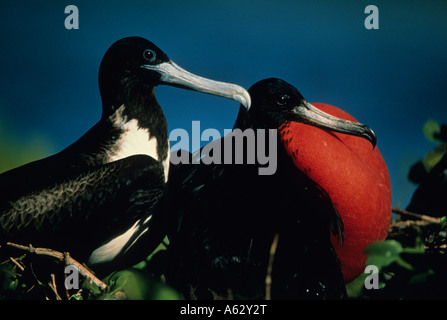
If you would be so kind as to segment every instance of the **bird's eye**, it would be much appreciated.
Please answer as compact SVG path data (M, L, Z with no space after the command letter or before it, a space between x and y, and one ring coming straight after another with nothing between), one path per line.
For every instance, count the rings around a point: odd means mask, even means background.
M156 53L152 50L150 49L146 49L143 53L143 55L144 59L145 59L150 62L153 62L156 58Z
M280 96L276 99L276 103L281 106L286 104L290 100L290 96L286 94Z

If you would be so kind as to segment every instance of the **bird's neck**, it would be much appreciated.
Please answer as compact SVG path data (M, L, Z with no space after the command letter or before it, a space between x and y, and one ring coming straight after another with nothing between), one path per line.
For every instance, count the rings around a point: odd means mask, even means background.
M115 99L110 106L104 106L103 110L109 110L103 112L103 120L111 124L117 134L113 139L112 145L108 148L107 155L110 162L119 160L133 155L142 154L150 156L164 164L166 177L169 166L169 145L166 119L162 110L156 99L152 88L147 94L141 94L142 91L130 92L120 99Z

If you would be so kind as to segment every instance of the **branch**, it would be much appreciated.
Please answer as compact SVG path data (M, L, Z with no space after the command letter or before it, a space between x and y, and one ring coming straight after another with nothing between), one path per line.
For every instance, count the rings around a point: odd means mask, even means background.
M25 269L19 262L12 257L10 257L9 260L13 262L21 271L24 271Z
M50 249L46 248L36 248L31 245L25 246L9 242L8 241L7 245L18 249L27 251L33 254L40 255L49 256L54 258L65 263L65 265L71 265L75 266L81 275L88 280L92 282L104 292L108 286L94 275L94 274L81 264L70 256L68 252L64 252L64 253Z
M270 250L270 253L268 265L267 272L265 280L266 288L266 292L265 299L267 300L271 300L271 292L272 276L271 278L274 258L276 251L279 238L279 234L277 233L276 233L273 240Z
M441 222L441 218L438 218L420 214L416 213L401 209L396 207L392 209L392 212L401 215L405 215L413 217L429 222L435 223L439 223Z
M55 277L55 276L52 272L51 277L52 281L50 281L48 285L49 285L49 286L52 290L54 293L56 297L56 300L62 300L62 299L58 293L57 290L56 282Z

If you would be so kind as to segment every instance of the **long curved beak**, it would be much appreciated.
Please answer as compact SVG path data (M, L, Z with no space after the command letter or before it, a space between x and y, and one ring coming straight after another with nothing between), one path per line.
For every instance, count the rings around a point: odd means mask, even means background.
M341 119L322 111L303 99L303 103L292 109L292 114L298 118L298 121L324 129L326 129L341 133L357 136L367 139L373 146L373 149L376 146L377 140L376 136L373 130L368 126L357 122Z
M248 110L251 104L251 99L249 93L242 87L234 84L216 81L198 76L187 71L180 67L172 61L168 61L157 65L143 65L142 68L155 71L159 73L161 77L160 78L161 83L182 88L202 92L231 99L240 103Z

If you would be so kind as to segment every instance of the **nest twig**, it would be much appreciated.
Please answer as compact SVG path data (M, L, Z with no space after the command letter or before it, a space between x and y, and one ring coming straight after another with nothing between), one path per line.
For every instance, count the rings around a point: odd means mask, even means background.
M31 245L27 246L22 245L10 242L7 242L7 245L15 248L29 252L33 254L40 255L49 256L54 258L65 263L65 265L71 265L75 266L81 275L89 281L96 285L100 289L104 292L107 288L107 285L99 279L89 270L79 262L72 258L68 252L61 252L46 248L36 248Z

